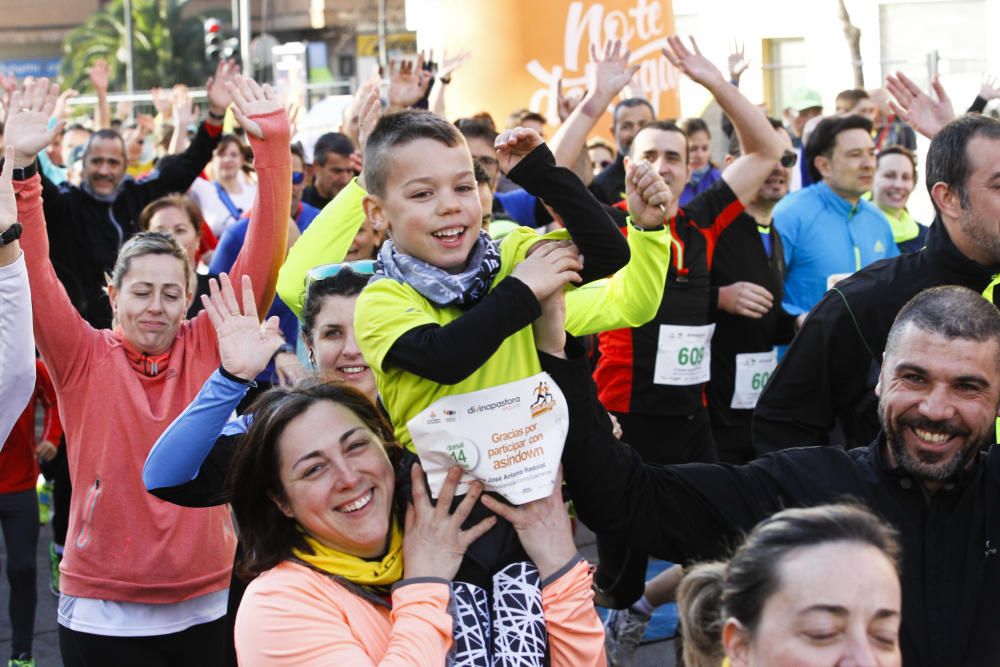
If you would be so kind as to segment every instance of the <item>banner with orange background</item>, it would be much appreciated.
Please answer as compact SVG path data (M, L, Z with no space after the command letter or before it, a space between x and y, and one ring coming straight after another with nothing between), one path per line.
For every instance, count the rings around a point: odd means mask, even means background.
M586 88L591 43L601 51L606 40L621 39L640 67L632 83L633 90L641 90L657 111L657 118L676 118L680 112L677 86L680 75L659 52L674 29L671 0L408 0L407 23L417 29L419 49L433 48L437 59L441 48L452 54L468 50L473 57L456 72L447 90L446 111L450 120L487 110L501 128L510 112L523 107L543 113L553 125L557 123L557 83L561 76L564 94L573 94ZM610 114L596 125L599 133L610 137Z

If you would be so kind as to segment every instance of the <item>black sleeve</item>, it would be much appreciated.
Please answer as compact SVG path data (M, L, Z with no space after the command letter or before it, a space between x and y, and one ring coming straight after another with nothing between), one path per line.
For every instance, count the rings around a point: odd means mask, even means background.
M221 132L214 136L209 135L204 122L199 127L194 139L184 152L163 158L158 165L154 176L138 181L134 190L138 199L136 206L140 209L153 200L168 194L186 192L209 162L221 136Z
M557 166L549 148L543 144L533 150L510 171L508 177L531 194L541 198L558 213L571 236L585 258L585 265L581 275L584 283L607 277L618 271L629 262L630 252L627 242L612 219L583 183L570 169Z
M716 237L735 220L744 209L739 203L739 198L724 179L720 178L707 190L696 196L682 208L687 218L703 229L717 228Z
M693 464L670 466L645 464L634 450L614 438L606 411L601 407L580 343L567 344L568 361L540 354L541 365L557 382L564 394L569 410L569 429L562 457L564 475L578 516L583 523L596 532L621 538L630 546L655 556L681 563L724 556L745 531L786 504L795 504L779 491L766 467Z
M870 440L870 434L860 434L863 442L830 442L829 435L835 425L838 415L852 412L869 392L869 366L872 360L869 341L863 339L838 292L829 292L813 310L795 337L760 397L754 411L752 431L755 452L759 455L788 448L825 444L859 446Z
M228 495L226 489L226 481L233 453L243 437L242 433L237 435L222 435L217 439L194 479L186 483L170 487L152 489L148 492L164 501L183 507L202 508L222 505L228 502Z
M477 304L463 313L461 317L443 326L429 324L411 329L397 339L386 356L385 365L394 366L441 384L451 385L462 381L481 367L497 350L508 337L533 322L541 313L541 306L528 286L516 278L509 276L503 280Z
M981 96L977 95L977 96L969 108L968 107L967 113L982 113L987 105L988 101L987 99Z

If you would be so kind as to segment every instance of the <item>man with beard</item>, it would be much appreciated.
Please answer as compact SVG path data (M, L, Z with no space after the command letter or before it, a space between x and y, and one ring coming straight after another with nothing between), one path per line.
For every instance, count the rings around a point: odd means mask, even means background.
M211 159L222 132L222 123L231 98L224 85L239 69L232 61L222 61L207 85L208 115L188 148L181 154L164 158L152 173L138 180L127 177L125 143L115 130L103 129L92 134L84 148L82 182L80 188L67 182L57 186L42 175L44 209L50 244L50 255L58 276L77 308L88 322L97 329L111 327L111 308L104 291L121 246L138 231L139 214L148 203L167 194L186 192ZM25 170L15 170L14 180L25 180L38 169L34 164Z
M937 213L922 250L873 264L838 285L813 308L756 405L753 423L753 445L758 454L809 444L826 444L849 447L862 446L875 437L879 429L874 391L880 358L892 320L905 302L924 289L941 285L960 285L982 293L1000 271L1000 235L997 228L1000 212L996 183L1000 152L1000 121L973 113L945 124L954 114L946 96L935 101L902 76L891 89L906 112L904 119L932 141L927 156L925 182Z
M744 210L720 236L716 245L711 270L712 290L717 291L714 335L711 342L711 379L707 388L708 408L713 436L720 461L737 464L745 463L754 458L751 434L753 407L777 362L774 345L789 343L794 333L795 319L781 307L785 268L782 242L772 224L772 209L787 193L797 158L788 133L779 121L769 118L785 149L771 173ZM735 132L731 140L727 164L743 153Z
M889 333L877 390L884 432L868 446L847 451L829 447L805 447L778 452L743 466L704 464L661 466L644 464L638 454L612 437L610 420L600 408L580 344L569 339L562 359L541 352L542 367L561 385L569 410L569 432L563 455L564 474L580 520L595 531L615 535L632 548L680 563L724 557L756 523L785 508L814 506L854 498L897 527L902 547L903 608L900 647L907 667L939 665L993 665L1000 659L1000 598L996 595L1000 582L1000 448L994 446L994 421L1000 411L1000 315L994 306L967 288L947 286L921 292L900 311ZM551 341L537 327L554 329L560 322L547 310L536 324L536 337ZM835 628L836 612L828 614Z

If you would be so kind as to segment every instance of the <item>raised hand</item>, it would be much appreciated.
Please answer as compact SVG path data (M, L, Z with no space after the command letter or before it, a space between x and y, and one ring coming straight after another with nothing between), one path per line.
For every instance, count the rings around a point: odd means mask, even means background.
M694 38L690 38L691 46L690 50L677 35L667 37L668 46L660 50L670 63L676 67L694 81L706 87L710 87L715 83L725 80L720 70L701 53Z
M579 273L583 267L583 259L577 247L573 243L553 242L536 243L540 247L515 266L511 274L531 289L536 298L541 302L555 292L570 283L579 283L581 279Z
M640 66L638 64L628 65L631 53L620 40L606 42L602 55L598 53L596 45L590 44L590 55L593 63L588 68L588 89L606 103L610 102L630 81Z
M233 59L219 61L214 75L206 81L206 93L209 103L209 108L211 112L219 116L224 115L232 100L232 93L228 84L233 82L241 70Z
M471 52L467 51L462 51L451 56L448 55L447 51L444 51L440 64L438 65L436 74L438 78L447 79L458 69L471 58Z
M375 79L372 84L362 88L359 95L363 92L364 96L358 108L357 122L359 151L363 155L368 139L381 116L382 112L379 81Z
M171 114L172 107L171 100L164 89L155 85L150 90L153 104L159 115L164 118L168 118Z
M523 158L536 148L544 143L540 135L533 129L521 127L503 131L496 139L495 144L499 165L505 175L509 173Z
M77 97L80 94L74 89L68 89L63 91L58 97L54 109L53 116L60 120L66 121L69 116L69 108L68 101L73 98Z
M1000 98L1000 87L998 87L998 82L995 77L988 75L983 75L979 96L987 100L990 100Z
M646 161L630 162L625 181L626 187L626 199L630 215L633 222L644 229L652 229L663 225L666 219L666 211L672 200L672 194L660 174Z
M210 279L210 295L201 295L202 303L216 331L218 341L222 367L231 374L246 380L251 380L264 370L277 349L284 343L279 327L279 320L276 315L261 323L258 318L255 299L250 278L244 274L242 284L244 310L242 314L231 282L227 273L219 275L219 281Z
M482 498L483 506L508 521L514 528L527 554L538 569L540 578L545 580L571 561L577 555L577 549L573 540L571 522L562 497L562 470L561 465L556 477L554 490L550 496L518 506L513 506L487 495Z
M718 303L719 309L734 315L755 319L759 319L768 313L773 305L773 295L765 288L754 283L742 281L719 288Z
M472 482L465 497L452 514L450 508L458 483L462 475L462 468L454 467L450 469L435 506L430 503L424 474L419 464L411 467L412 493L412 503L406 512L403 543L405 578L432 577L451 580L457 572L468 546L488 531L496 522L496 517L489 517L463 531L461 527L482 492L482 483L477 481Z
M289 121L290 133L293 137L297 133L298 125L303 115L303 107L296 102L295 101L285 102L284 107Z
M185 86L182 90L175 89L171 96L171 112L170 116L176 131L181 131L186 132L189 124L195 121L196 115L192 99Z
M415 61L407 59L399 61L390 59L388 97L390 109L399 110L408 108L422 99L430 83L430 78L423 75L424 54L420 53Z
M749 66L749 59L745 57L744 44L734 41L731 51L727 59L730 81L739 82L740 78Z
M59 94L59 85L50 83L46 77L36 80L26 80L23 89L17 90L11 95L4 133L4 144L15 148L14 166L20 168L26 167L33 162L37 154L49 146L62 130L64 122L60 120L53 128L49 129L49 120L53 113Z
M267 114L282 109L281 103L272 88L268 84L260 85L252 79L236 74L231 81L226 82L227 95L233 101L233 111L237 121L244 127L248 134L260 139L265 138L262 130L257 122L251 120L250 116Z
M560 76L556 83L556 101L557 111L561 122L565 122L587 94L587 89L579 90L566 94L563 89L563 80Z
M89 78L96 91L100 93L107 93L110 83L110 75L109 66L106 60L100 58L96 60L88 71Z
M893 98L889 100L890 107L894 113L921 134L932 139L941 128L955 117L954 109L951 101L936 75L931 84L937 99L933 99L902 72L897 72L896 76L890 75L887 78L886 88Z

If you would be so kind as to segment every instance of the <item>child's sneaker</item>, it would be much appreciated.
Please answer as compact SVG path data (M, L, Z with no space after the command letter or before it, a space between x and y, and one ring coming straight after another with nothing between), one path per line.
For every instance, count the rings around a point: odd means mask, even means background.
M41 525L47 525L53 516L53 482L45 480L42 477L36 487L39 505L39 520Z
M50 569L50 580L49 585L51 593L57 597L60 595L60 565L62 558L62 553L57 552L54 543L50 543L49 553Z
M18 656L11 658L8 663L8 667L35 667L35 661L29 654L23 653Z

